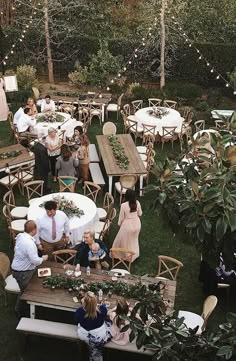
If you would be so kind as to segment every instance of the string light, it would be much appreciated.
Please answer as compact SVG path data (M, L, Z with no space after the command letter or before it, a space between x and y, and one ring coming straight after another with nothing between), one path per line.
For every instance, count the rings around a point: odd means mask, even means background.
M193 41L189 38L188 37L184 31L182 34L182 35L185 39L186 42L189 42L189 47L190 47L194 48L199 55L198 59L200 60L204 59L205 63L206 61L206 66L211 68L210 72L212 73L216 72L218 74L216 77L217 80L221 79L225 82L225 86L227 87L231 87L233 88L230 84L222 75L217 72L211 64L201 53L199 49L195 47ZM177 25L179 30L182 31L182 27L180 25L177 21L173 21L175 22L173 23ZM174 19L176 18L172 16L172 19ZM234 91L234 95L236 93L235 89Z
M15 42L13 45L12 43L11 49L10 49L8 54L3 58L5 59L1 61L0 60L0 64L7 65L7 63L5 60L7 60L9 56L9 55L14 54L14 52L13 50L16 46ZM19 42L23 42L24 37L25 39L25 34L26 34L29 28L29 27L28 23L23 30L21 36L20 34L20 38L18 40ZM38 10L35 6L36 2L36 0L33 6L32 4L32 13L30 14L36 15ZM20 6L21 5L22 5L20 0L16 0L16 5ZM31 24L33 23L33 17L34 16L30 15L30 19L32 19L28 22ZM14 7L12 7L12 10L16 10L16 8ZM38 6L42 5L40 4L42 3L38 2ZM2 16L3 14L3 12L0 13ZM32 0L29 1L32 2ZM7 36L8 35L4 36L7 37Z

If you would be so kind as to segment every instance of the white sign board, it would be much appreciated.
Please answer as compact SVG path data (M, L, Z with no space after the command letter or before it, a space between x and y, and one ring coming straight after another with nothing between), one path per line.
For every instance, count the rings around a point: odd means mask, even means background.
M11 76L4 76L5 90L7 92L19 91L18 90L18 88L17 79L15 75Z

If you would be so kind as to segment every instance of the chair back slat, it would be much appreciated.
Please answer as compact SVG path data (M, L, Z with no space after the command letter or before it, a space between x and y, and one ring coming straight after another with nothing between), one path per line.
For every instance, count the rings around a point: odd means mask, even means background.
M172 280L176 280L179 270L183 267L183 263L174 258L167 256L159 255L158 258L158 272L157 277L160 276L166 275L170 277Z
M85 181L84 184L84 195L90 198L96 203L96 201L98 194L101 189L101 187L95 183L87 181Z

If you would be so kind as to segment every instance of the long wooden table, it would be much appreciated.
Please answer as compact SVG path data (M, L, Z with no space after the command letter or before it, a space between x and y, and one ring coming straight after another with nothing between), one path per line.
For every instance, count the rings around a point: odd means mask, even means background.
M70 292L64 289L52 289L43 287L43 280L46 278L40 278L35 274L32 278L29 284L20 298L30 304L30 317L35 319L35 310L36 306L63 310L73 312L81 305L78 303L74 303L73 298L76 294L74 291ZM167 306L167 310L172 310L174 306L176 287L176 281L167 280L163 281L163 279L147 277L142 277L142 278L135 276L127 275L113 282L137 283L141 281L143 284L147 285L151 283L156 283L161 282L165 284L165 288L163 292L163 299ZM112 271L108 274L103 274L102 272L91 269L91 276L86 276L86 270L82 267L82 277L86 283L95 282L104 282L111 279L112 275ZM65 275L65 271L61 263L47 262L43 265L46 267L50 267L52 272L52 276L58 275L62 275L66 277L72 277ZM109 299L110 305L111 307L116 305L116 301L119 296L113 295Z
M21 152L21 154L15 157L0 159L0 171L5 171L7 164L9 169L15 168L27 164L35 159L34 154L27 151L27 149L20 144L14 144L16 145L7 146L9 147L0 148L0 155L3 153L9 152L16 151L16 150Z
M130 134L119 134L117 136L120 142L124 146L124 151L129 160L129 164L127 169L121 169L117 163L115 158L113 154L113 151L108 139L108 136L104 135L98 135L96 136L100 154L103 160L104 166L109 179L109 193L112 193L112 186L113 176L120 176L124 174L134 174L140 177L140 196L142 195L143 183L143 176L148 173L139 154L136 147Z

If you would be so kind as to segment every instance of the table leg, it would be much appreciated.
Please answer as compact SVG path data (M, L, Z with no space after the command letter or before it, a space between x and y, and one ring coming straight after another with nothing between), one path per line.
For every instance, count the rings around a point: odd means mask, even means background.
M30 318L35 319L35 305L31 304L30 305Z
M144 195L143 194L143 175L140 175L140 196Z
M109 193L112 194L112 178L114 177L110 176L108 177L109 179Z
M104 123L105 111L105 106L103 103L102 108L102 123Z

